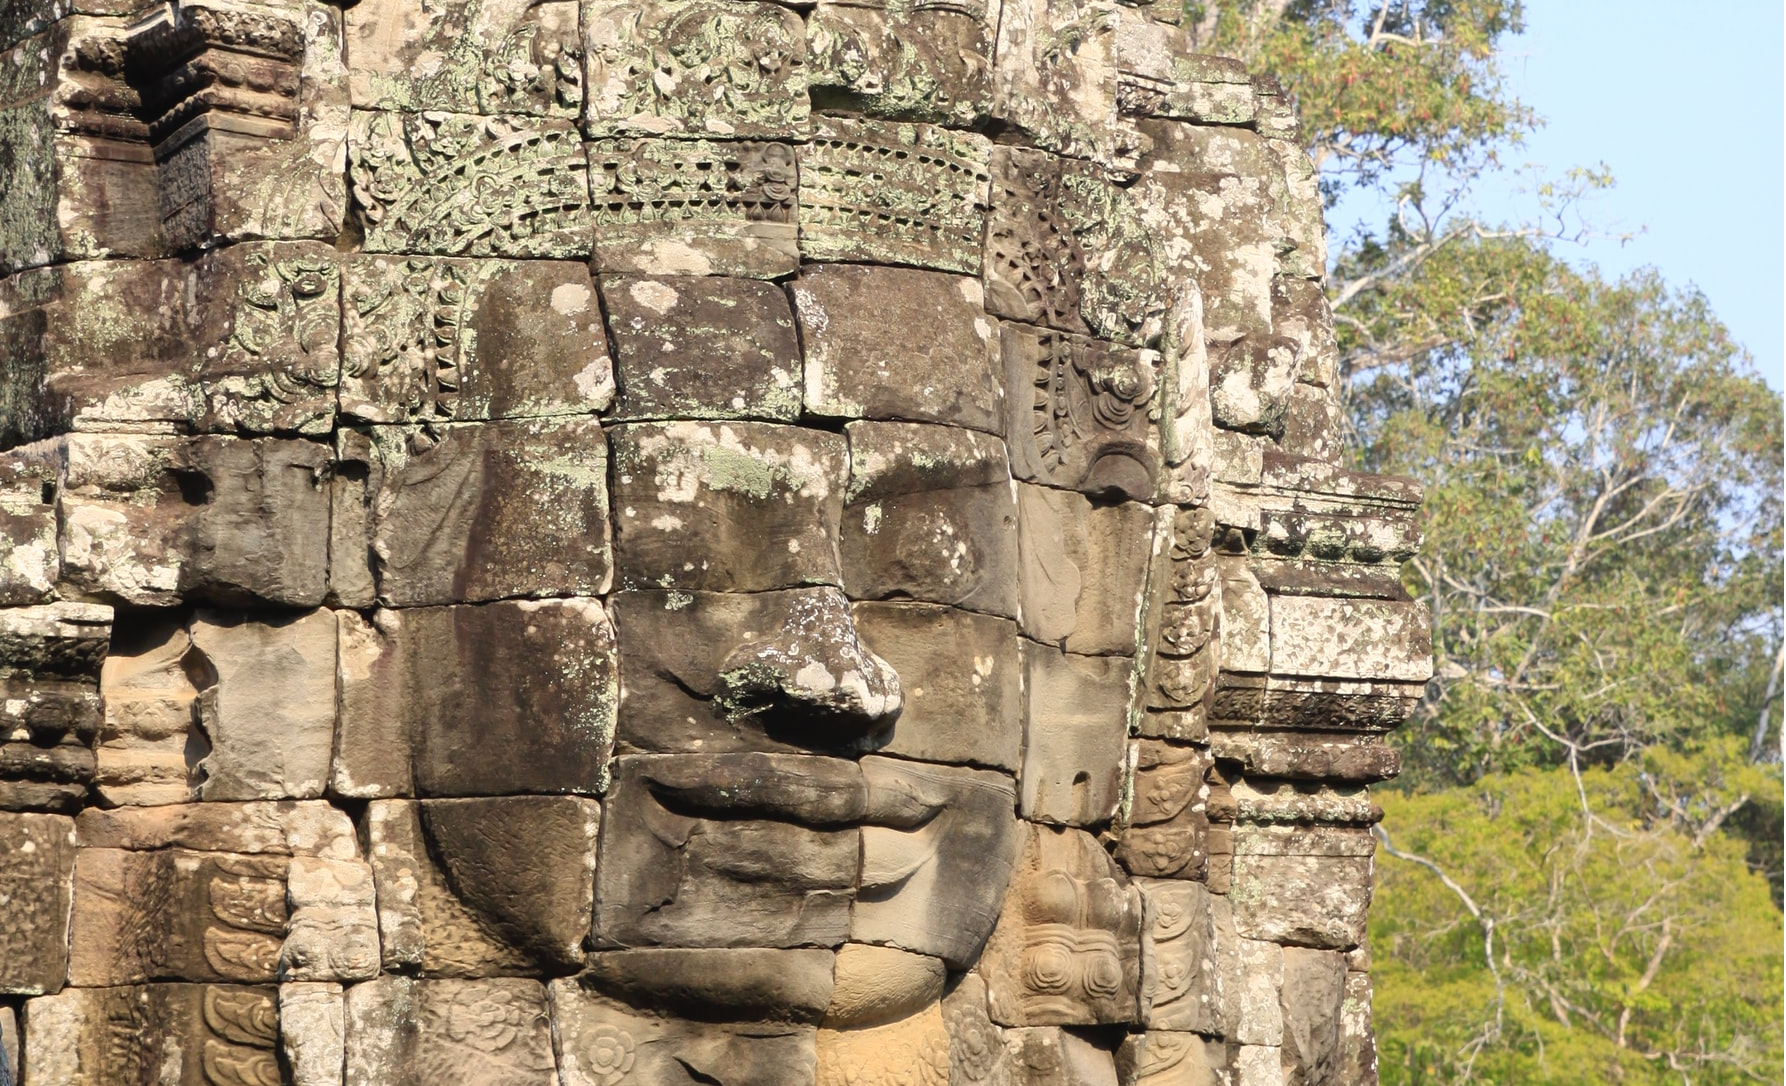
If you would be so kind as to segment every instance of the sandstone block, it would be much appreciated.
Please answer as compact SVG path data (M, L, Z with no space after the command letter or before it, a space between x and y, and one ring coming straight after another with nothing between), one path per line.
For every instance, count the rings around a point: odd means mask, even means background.
M987 988L984 980L976 971L960 974L942 1000L942 1009L949 1036L950 1062L949 1086L975 1086L980 1083L1007 1086L1010 1082L1010 1055L1005 1042L1005 1031L989 1017Z
M290 1068L291 1086L341 1086L344 1071L346 1022L344 993L341 985L327 982L299 982L280 985L278 992L278 1022L280 1046L284 1065Z
M516 974L531 971L534 965L521 952L488 930L479 915L459 897L442 865L433 857L417 802L401 800L373 800L367 810L368 859L374 874L383 966L386 972L420 972L423 976L474 977L495 973Z
M696 276L603 276L609 330L615 339L620 387L616 418L747 418L791 422L800 415L802 382L801 353L787 296L779 286L757 280Z
M130 30L128 53L130 83L141 91L158 173L162 243L166 252L187 251L245 238L333 240L339 235L348 200L342 164L349 108L340 13L300 3L252 7L181 6L138 15Z
M339 271L332 249L312 243L248 243L207 253L195 261L149 261L122 276L112 261L84 261L28 272L0 284L5 313L0 338L17 346L0 398L14 406L1 433L14 441L32 441L73 429L154 432L327 432L334 421L334 390L339 379Z
M1133 158L1135 136L1117 118L1116 32L1119 8L1106 0L1005 0L1000 24L993 75L994 115L1019 129L1040 147L1108 164ZM1070 25L1078 31L1076 48L1064 49L1055 44L1056 28Z
M340 698L341 726L332 777L338 790L361 797L403 795L447 796L598 792L605 779L605 763L613 741L618 695L614 630L599 600L565 599L379 611L371 624L344 619Z
M154 1083L158 1086L213 1086L217 1079L208 1068L246 1083L276 1083L282 1081L278 1063L279 1019L275 988L226 984L160 983L119 987L73 988L28 1004L24 1059L33 1086L38 1082L72 1086L113 1086L118 1083Z
M574 0L461 2L418 10L397 0L375 0L349 8L345 14L349 64L348 83L356 108L448 110L465 113L576 117L583 102L582 45L578 28L578 8Z
M1347 990L1347 974L1344 956L1337 952L1288 947L1284 951L1284 986L1282 995L1284 1026L1282 1058L1284 1081L1297 1086L1343 1080L1342 1050L1343 1020Z
M1270 601L1257 579L1242 559L1223 557L1218 559L1222 617L1221 664L1224 672L1264 672L1271 668L1271 642ZM1321 638L1323 644L1327 643L1327 633L1323 631Z
M1283 950L1276 944L1242 937L1235 928L1235 910L1228 896L1212 893L1209 900L1222 1005L1221 1033L1229 1042L1277 1046L1282 1040L1282 1012L1280 1002L1283 978Z
M644 1013L661 1013L690 1019L719 1018L729 1021L772 1023L817 1023L833 1003L835 954L827 949L706 948L648 948L600 951L592 954L580 981L586 991L594 991Z
M356 255L347 259L342 272L343 368L341 414L369 422L455 421L588 414L607 409L614 395L614 378L595 286L586 265L579 262L487 260Z
M1152 508L1137 503L1093 504L1080 493L1027 484L1017 484L1019 541L1022 557L1023 633L1037 641L1082 655L1130 655L1136 651L1142 602L1155 545L1155 514Z
M374 801L368 809L369 856L376 890L385 969L420 969L423 975L458 977L575 969L582 963L581 944L589 929L599 812L595 801L572 797L508 797L482 800Z
M596 264L600 271L658 275L731 275L776 279L796 272L801 257L797 244L798 169L795 149L783 143L682 138L618 137L586 143L592 190Z
M353 110L347 138L349 178L365 229L366 252L560 259L588 257L593 249L588 160L575 127L568 120L509 114L486 116L439 112L389 112Z
M1214 924L1205 887L1194 881L1137 880L1144 908L1141 942L1141 1022L1150 1029L1186 1031L1219 1036L1223 1027L1221 978L1217 963Z
M992 2L972 3L944 9L900 6L871 7L821 0L807 19L809 81L824 100L873 117L936 122L969 129L987 115L990 107L992 51L1000 4Z
M356 514L368 521L380 601L400 607L492 600L512 596L592 595L607 591L610 575L606 444L598 423L589 417L447 425L431 431L398 427L343 432L344 460L365 462L370 473L359 510L352 501L337 502L337 517Z
M993 149L991 161L991 198L983 270L987 311L1008 319L1080 334L1091 330L1081 309L1089 259L1069 207L1077 208L1079 195L1100 189L1092 172L1075 170L1070 161L1037 149L1001 145Z
M462 904L476 916L481 930L518 950L543 967L557 971L582 965L582 948L590 926L600 811L597 802L579 797L514 796L484 799L426 800L419 805L429 856L437 863Z
M14 450L0 456L0 606L21 606L46 602L60 575L60 555L57 545L55 491L59 482L55 462L22 450ZM11 419L23 412L8 404L6 415Z
M1386 780L1400 774L1401 752L1383 743L1380 736L1341 732L1291 731L1233 731L1222 729L1211 734L1211 748L1218 756L1236 761L1248 775L1264 778L1311 780L1355 784Z
M1129 1023L1138 1019L1139 948L1142 905L1139 895L1093 837L1081 830L1031 826L1011 887L1006 894L1000 918L978 966L988 985L991 1019L1005 1026Z
M1117 1080L1113 1053L1098 1047L1085 1037L1056 1027L1007 1029L1005 1036L1013 1086L1115 1086Z
M1332 387L1336 377L1338 354L1332 311L1320 281L1280 274L1272 282L1273 334L1291 338L1297 345L1299 363L1297 380L1323 389Z
M257 600L285 606L314 607L324 600L329 565L328 496L323 484L331 463L327 447L310 441L274 439L131 437L120 435L74 434L62 440L65 474L60 510L64 580L72 590L143 605L162 606L184 599Z
M1113 348L1101 341L1006 323L1001 330L1001 349L1007 389L1036 388L1035 395L1006 397L1006 432L1011 447L1012 473L1018 479L1082 493L1104 501L1153 501L1161 482L1160 444L1149 417L1159 389L1157 352Z
M900 1068L906 1082L945 1085L950 1072L949 1039L940 1006L933 1002L924 1009L891 1023L853 1029L819 1028L816 1037L816 1086L852 1086L863 1067L883 1066Z
M845 426L849 444L850 479L842 521L843 586L852 600L905 599L943 604L1011 619L1018 616L1017 507L1013 499L1005 448L999 440L958 428L883 422L854 422Z
M417 1086L448 1081L476 1086L557 1086L546 992L540 981L522 978L419 980L388 976L351 987L346 994L346 1086Z
M973 964L992 930L1023 838L1016 816L1013 783L1002 773L929 765L873 756L862 760L869 823L862 828L862 877L850 923L850 938L863 943L883 944L942 959L957 970Z
M1285 1078L1280 1049L1276 1047L1244 1045L1237 1047L1233 1060L1233 1079L1236 1086L1285 1086Z
M841 437L821 431L751 422L719 423L632 423L613 430L617 569L621 588L658 588L703 591L756 591L839 582L837 542L848 456Z
M1323 212L1325 204L1316 170L1295 129L1296 124L1294 110L1288 110L1291 131L1275 130L1263 121L1263 107L1259 132L1283 174L1284 190L1279 197L1279 209L1288 244L1279 259L1279 272L1309 280L1318 280L1326 274L1328 249ZM1261 94L1259 99L1262 107L1268 96Z
M1229 1048L1221 1042L1197 1034L1151 1029L1143 1033L1130 1034L1117 1054L1117 1064L1120 1081L1135 1086L1223 1086L1230 1082Z
M621 654L622 692L616 740L621 751L730 751L809 750L852 752L880 745L894 720L911 718L894 668L860 639L846 599L834 588L747 593L620 592L612 598Z
M82 811L75 823L80 848L149 851L167 848L275 856L312 857L339 861L355 859L360 854L353 825L344 811L322 800L284 801L215 802L111 808L90 807Z
M101 720L98 677L106 657L113 609L103 605L63 602L36 606L0 609L0 714L0 810L34 810L72 812L84 804L95 766L93 745Z
M281 981L356 981L369 979L378 973L381 958L372 869L363 861L295 856L287 870L287 934L278 959Z
M142 98L125 80L127 21L128 10L108 12L96 5L82 5L101 14L72 14L69 8L34 7L29 36L18 39L0 62L0 103L0 144L8 148L0 183L9 196L0 224L0 273L83 258L156 255L160 242L157 170L140 110Z
M804 261L855 261L909 266L976 275L980 270L988 197L990 143L984 136L920 124L901 124L823 115L814 120L812 140L801 149L799 176L799 252Z
M583 121L589 136L672 135L727 137L798 137L807 131L810 114L807 87L805 27L799 15L778 5L750 0L697 0L693 3L655 0L642 4L611 0L584 0L583 21L591 84Z
M854 827L835 829L835 817L807 804L787 805L753 787L714 791L705 807L679 809L654 788L654 776L675 772L675 762L693 755L618 758L613 786L605 805L596 892L595 936L603 947L836 947L848 936L850 904L860 871L860 834ZM763 777L754 760L721 755L699 761L704 779L749 781ZM852 763L787 757L774 766L774 777L786 778L813 762L814 785L854 770Z
M1358 945L1363 939L1372 883L1374 842L1364 826L1332 827L1242 823L1236 825L1233 897L1237 930L1243 935L1290 945L1343 950Z
M1292 406L1299 361L1297 342L1285 336L1250 334L1210 352L1210 404L1216 425L1229 429L1285 437L1286 415ZM1302 452L1302 445L1285 445Z
M1117 99L1124 114L1178 119L1201 124L1245 125L1254 121L1257 109L1255 93L1244 62L1230 58L1195 53L1194 35L1188 30L1127 7L1120 9L1113 50L1118 71Z
M833 1031L854 1033L913 1017L925 1011L938 1009L948 971L941 959L886 946L850 942L840 947L835 956L834 981L821 1024Z
M99 690L103 706L93 781L100 797L112 804L184 804L199 799L217 708L216 671L203 651L193 645L190 612L161 610L127 614L115 627L111 649L100 672ZM281 737L272 734L261 739L277 743Z
M1078 656L1024 641L1022 647L1026 694L1025 741L1020 783L1024 818L1059 825L1093 827L1110 821L1120 797L1134 669L1132 658Z
M203 611L196 613L191 626L191 649L201 656L214 680L214 696L204 722L211 751L197 767L199 798L209 801L320 797L329 777L335 722L336 621L332 612L317 610L294 617Z
M1378 1062L1372 1020L1372 990L1370 973L1350 970L1346 975L1344 1000L1340 1012L1340 1033L1337 1072L1343 1081L1371 1084L1377 1082Z
M0 811L0 900L5 902L5 922L0 924L0 994L37 995L59 991L67 979L69 964L68 945L71 892L76 855L73 819L58 815Z
M889 739L881 748L887 753L920 760L1017 770L1023 739L1023 693L1019 643L1014 622L937 605L889 601L855 604L854 611L864 644L903 676L904 707Z
M1146 120L1139 125L1153 144L1132 191L1146 228L1154 233L1162 253L1171 254L1165 263L1169 279L1190 278L1201 289L1206 337L1213 343L1226 344L1248 334L1271 334L1271 288L1280 244L1287 244L1278 202L1283 190L1282 168L1263 138L1238 127L1197 125L1168 120Z
M1132 795L1127 826L1123 827L1113 856L1133 875L1166 878L1202 879L1208 859L1207 837L1209 829L1207 805L1209 790L1205 777L1212 764L1209 754L1201 749L1144 738L1135 743Z
M1000 145L992 157L992 202L983 265L989 313L1069 333L1087 333L1130 347L1142 347L1161 337L1171 289L1159 241L1143 223L1142 208L1127 189L1114 183L1107 169L1035 148Z
M792 289L806 355L805 410L824 417L891 419L951 424L992 433L1000 433L1001 374L993 359L993 328L983 311L981 286L971 279L928 271L848 265L822 265L805 270ZM919 327L926 331L920 339L908 334Z
M1431 626L1426 610L1417 602L1277 596L1271 599L1271 668L1273 675L1322 677L1424 683L1432 673Z
M144 852L83 847L76 858L69 956L69 983L81 987L139 984L150 979L266 983L275 980L287 918L287 858L167 849Z
M642 1086L696 1086L703 1083L724 1086L801 1086L814 1083L815 1032L812 1026L768 1024L742 1026L651 1016L582 988L571 980L554 980L549 987L559 1070L564 1086L606 1086L611 1083L638 1083Z
M13 1006L0 1008L0 1082L7 1081L7 1076L17 1076L20 1067L21 1041L18 1012Z

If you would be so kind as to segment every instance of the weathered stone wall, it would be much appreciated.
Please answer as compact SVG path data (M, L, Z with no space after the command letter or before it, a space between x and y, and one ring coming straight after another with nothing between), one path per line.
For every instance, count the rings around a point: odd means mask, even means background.
M1193 55L1169 0L853 0L781 5L760 0L202 0L137 9L132 0L0 0L0 930L0 1037L23 1086L395 1086L1281 1084L1374 1083L1365 934L1376 810L1365 787L1397 771L1384 737L1424 689L1428 620L1398 581L1418 542L1414 485L1341 469L1320 196L1282 93L1225 58Z

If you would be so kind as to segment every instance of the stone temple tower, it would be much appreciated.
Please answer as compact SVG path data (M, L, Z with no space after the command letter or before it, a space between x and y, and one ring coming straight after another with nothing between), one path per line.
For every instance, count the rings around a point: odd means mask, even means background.
M1421 694L1430 668L1429 622L1398 576L1417 544L1417 486L1342 468L1320 194L1285 95L1232 60L1196 54L1169 0L0 0L0 1027L7 1074L25 1086L1278 1086L1375 1082L1365 924L1377 811L1365 789L1398 769L1384 738Z

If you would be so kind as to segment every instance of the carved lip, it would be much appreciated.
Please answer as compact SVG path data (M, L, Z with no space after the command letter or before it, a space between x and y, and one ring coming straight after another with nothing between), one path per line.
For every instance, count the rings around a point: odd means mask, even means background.
M666 809L691 817L719 819L755 819L793 823L819 829L843 829L869 825L909 831L925 827L946 807L946 800L916 787L870 788L858 764L850 760L803 754L749 752L745 753L657 755L640 758L640 774L654 798Z

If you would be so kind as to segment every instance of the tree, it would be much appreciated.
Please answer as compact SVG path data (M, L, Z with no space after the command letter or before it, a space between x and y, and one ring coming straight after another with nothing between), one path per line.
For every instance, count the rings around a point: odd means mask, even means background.
M1471 213L1473 192L1505 177L1500 161L1538 121L1501 82L1496 51L1522 26L1520 5L1500 0L1236 0L1187 8L1199 42L1277 76L1296 100L1331 205L1370 195L1384 217L1339 239L1330 272L1352 458L1363 467L1412 475L1427 483L1426 544L1405 581L1433 609L1438 676L1399 738L1408 769L1385 798L1387 839L1373 921L1385 1082L1779 1081L1781 742L1783 662L1780 405L1700 296L1646 272L1614 282L1568 261L1567 242L1582 235L1582 200L1612 179L1599 168L1540 185L1541 217L1526 223L1490 223Z

